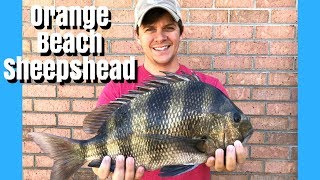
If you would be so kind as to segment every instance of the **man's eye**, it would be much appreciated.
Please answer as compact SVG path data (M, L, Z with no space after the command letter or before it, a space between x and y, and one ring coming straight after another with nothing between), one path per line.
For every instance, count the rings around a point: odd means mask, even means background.
M175 28L170 26L168 27L167 27L164 29L171 31L175 30Z

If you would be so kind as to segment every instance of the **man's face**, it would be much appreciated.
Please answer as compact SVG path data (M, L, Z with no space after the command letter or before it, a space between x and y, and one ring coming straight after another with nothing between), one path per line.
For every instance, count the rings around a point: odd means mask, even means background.
M179 43L181 39L180 30L177 22L173 20L172 16L168 13L167 13L153 24L146 25L142 25L139 29L138 42L141 45L145 55L145 61L149 61L153 63L164 65L168 65L174 61L177 61L176 55L179 47Z

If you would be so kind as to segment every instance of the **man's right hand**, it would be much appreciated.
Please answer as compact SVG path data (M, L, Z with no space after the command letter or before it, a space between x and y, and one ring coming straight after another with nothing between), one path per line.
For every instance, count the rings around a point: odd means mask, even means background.
M115 180L137 180L141 179L144 173L144 168L142 167L138 167L135 173L134 169L134 160L131 156L125 159L123 155L118 155L116 158L116 164L115 169L113 173L110 172L111 160L110 156L105 156L99 168L92 168L94 173L97 175L100 180L105 180L109 178Z

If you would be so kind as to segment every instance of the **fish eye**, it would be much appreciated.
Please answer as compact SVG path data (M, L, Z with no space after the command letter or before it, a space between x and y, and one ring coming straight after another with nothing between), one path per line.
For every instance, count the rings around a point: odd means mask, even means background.
M233 118L234 122L238 123L239 122L241 121L241 117L239 113L234 113Z

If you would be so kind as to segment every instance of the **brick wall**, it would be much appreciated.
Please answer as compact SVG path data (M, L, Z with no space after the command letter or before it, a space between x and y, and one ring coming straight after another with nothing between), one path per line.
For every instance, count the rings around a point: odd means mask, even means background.
M251 117L255 132L246 146L248 159L244 164L239 166L235 172L213 172L213 177L219 179L297 179L297 15L297 0L180 0L185 31L185 37L179 50L180 54L179 59L182 64L216 77L225 85L231 97L242 110ZM52 160L43 154L35 143L27 136L27 132L45 132L73 138L86 138L90 137L82 131L81 126L86 113L93 109L104 84L100 83L82 84L71 83L63 85L46 83L38 84L31 83L23 85L23 167L24 179L49 179ZM133 8L137 0L83 0L79 1L49 0L23 0L23 59L68 59L81 59L81 57L39 57L36 48L36 36L37 30L30 24L30 7L35 4L42 5L78 5L82 6L89 5L105 5L110 9L112 16L112 27L108 30L98 30L105 38L105 49L106 55L94 59L126 59L131 55L135 55L141 65L143 58L140 48L134 40L133 21ZM83 168L73 178L78 179L87 179L94 176L90 169ZM61 32L58 28L44 31Z

